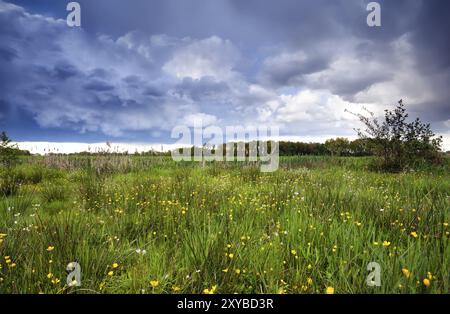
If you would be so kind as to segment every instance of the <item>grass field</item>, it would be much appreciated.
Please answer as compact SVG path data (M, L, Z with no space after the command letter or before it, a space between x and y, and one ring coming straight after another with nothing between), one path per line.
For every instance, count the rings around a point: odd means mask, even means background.
M261 173L256 165L237 163L219 163L203 165L196 163L176 163L165 157L124 157L100 156L95 158L81 157L30 157L14 168L1 170L0 233L0 293L295 293L450 293L450 287L450 209L450 161L438 168L398 174L378 173L367 170L369 158L298 157L282 158L279 171L272 173ZM81 287L68 287L66 283L66 265L76 261L81 265ZM367 265L376 261L381 267L381 287L370 287L366 285Z

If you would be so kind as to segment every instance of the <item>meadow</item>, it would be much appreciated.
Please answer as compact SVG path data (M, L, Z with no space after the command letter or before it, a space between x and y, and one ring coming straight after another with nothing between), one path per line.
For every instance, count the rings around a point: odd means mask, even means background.
M176 163L168 157L103 156L89 157L49 156L45 157L23 157L21 163L13 168L1 168L0 180L0 293L316 293L450 293L450 161L448 157L441 166L399 173L383 173L369 170L370 157L282 157L279 171L261 174L258 165L250 163ZM381 286L370 287L366 284L367 266L371 261L381 265ZM71 262L77 262L81 267L81 286L68 287L66 266Z

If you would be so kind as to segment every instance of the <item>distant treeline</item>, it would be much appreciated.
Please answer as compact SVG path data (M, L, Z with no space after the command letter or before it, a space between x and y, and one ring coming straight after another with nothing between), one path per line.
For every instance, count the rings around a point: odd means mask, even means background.
M307 155L324 156L328 155L333 156L371 156L375 155L371 143L371 139L358 139L351 141L345 138L328 139L325 143L316 143L294 142L284 141L278 142L279 146L279 156L298 156ZM84 152L65 154L71 156L97 156L104 155L127 156L171 156L171 151L163 152L152 150L144 152L120 152L113 150L100 150L93 152ZM194 155L195 149L199 150L203 149L215 153L218 148L217 146L205 147L202 148L191 146L191 156ZM246 142L245 145L245 155L249 156L250 145L256 142ZM242 145L244 142L234 143L234 154L236 157L238 144ZM222 144L222 149L223 155L226 155L226 144ZM21 155L30 155L29 151L21 151ZM63 154L50 152L48 155L61 155ZM271 146L269 141L267 147L270 154ZM257 142L255 143L260 147L261 143ZM181 148L178 152L182 153Z
M278 142L279 156L320 155L347 156L368 156L373 155L372 151L369 149L368 140L359 139L351 141L345 138L328 139L325 143L312 143L296 142L282 141ZM261 148L261 142L246 142L248 143L239 142L234 144L234 155L237 154L238 145L245 145L245 155L248 156L252 145L258 147L258 153ZM214 146L212 147L206 147L202 149L211 151L213 154L218 148ZM222 144L222 150L224 156L227 150L226 148L226 144ZM271 151L271 143L267 142L267 149L270 154ZM195 150L200 148L191 147L191 155L193 155Z
M278 142L279 146L279 156L285 156L312 155L352 156L369 156L373 154L368 145L368 140L362 139L351 141L345 138L328 139L325 143L316 143L294 142L284 141ZM101 150L93 152L87 152L71 153L66 155L77 156L115 155L120 156L122 155L147 156L170 156L172 152L160 152L153 150L142 152L120 152L112 150ZM237 151L238 145L245 145L246 156L248 156L251 145L256 143L254 142L240 142L234 143L235 156ZM192 146L190 147L192 156L194 153L195 149L199 150L203 149L208 150L214 153L219 148L216 146L205 147L201 148ZM222 149L224 156L226 153L226 144L222 144ZM271 146L269 141L267 147L268 151L271 152ZM257 148L261 147L261 142L256 142ZM51 152L47 155L59 155L61 154ZM22 153L29 155L29 151L23 151Z
M359 139L351 141L345 138L328 139L325 143L316 143L294 142L284 141L278 142L279 146L279 156L285 156L314 155L351 156L368 156L373 155L367 144L367 140ZM108 155L125 156L129 155L140 156L170 156L172 152L160 152L153 150L142 152L120 152L113 150L99 150L94 152L86 152L88 151L66 154L72 156L85 156ZM252 144L261 149L261 142L239 142L234 144L234 155L237 154L238 145L245 145L245 155L248 156ZM192 157L194 154L195 150L207 150L215 153L219 146L210 146L201 148L192 146L190 147ZM227 153L226 144L222 144L222 150L224 156ZM271 151L271 143L267 142L267 147L269 154ZM58 153L52 153L52 152L47 155L61 155ZM181 154L182 150L180 147L179 151Z

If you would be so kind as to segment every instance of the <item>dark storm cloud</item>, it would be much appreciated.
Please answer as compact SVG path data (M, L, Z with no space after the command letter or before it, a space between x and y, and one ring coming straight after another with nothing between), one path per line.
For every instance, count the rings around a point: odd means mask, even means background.
M165 93L164 91L155 86L148 86L143 90L144 95L155 97L160 97L164 95Z
M68 63L63 63L55 65L54 70L55 76L59 79L63 80L76 76L80 74L77 68L72 65Z
M201 101L206 98L215 98L222 95L230 90L229 86L223 82L218 82L213 79L209 77L204 77L198 80L195 80L191 78L185 78L178 84L174 87L173 91L181 97L187 96L191 99L195 101Z
M325 0L310 1L288 0L196 0L132 1L113 0L79 1L82 8L82 29L70 29L65 24L65 5L58 1L15 1L19 7L0 0L0 107L0 119L9 113L5 108L18 107L28 112L41 127L70 128L78 132L89 132L120 136L136 131L167 130L187 116L203 115L212 121L234 124L256 121L280 123L286 133L337 134L345 127L351 128L342 113L346 101L356 106L369 104L378 109L403 97L417 115L426 117L445 133L450 117L449 95L450 75L450 48L448 32L450 28L450 4L445 1L431 0L417 0L379 1L382 9L382 28L369 28L366 24L367 0ZM343 121L339 125L329 121Z
M313 73L326 69L329 65L329 56L325 56L317 54L312 54L308 55L301 51L296 53L285 53L278 56L266 59L262 66L262 80L266 81L266 83L273 84L276 86L283 86L301 83L304 76Z
M114 89L114 86L102 81L98 80L94 80L84 85L83 87L88 90L97 91L110 91Z
M27 14L22 8L0 2L0 21L4 22L21 35L0 43L1 51L17 51L16 55L8 54L8 58L0 58L1 67L0 80L2 90L1 99L3 103L21 107L31 113L40 126L47 127L70 128L81 131L100 132L115 136L122 135L125 130L143 130L162 125L164 120L170 121L170 117L163 117L165 111L164 102L152 103L152 98L145 95L143 82L152 78L145 69L151 67L138 52L106 38L92 37L80 30L71 30L66 27L65 22ZM139 73L146 78L135 82L134 90L131 92L130 79L134 74L137 78ZM1 38L11 37L8 28L0 30ZM118 66L117 61L132 57L129 63ZM78 58L83 54L87 55L85 59Z
M449 34L450 26L450 1L431 0L422 3L419 13L412 28L412 43L416 49L417 57L420 61L419 66L426 71L432 71L446 69L450 68L450 38Z
M17 52L15 49L7 47L0 49L0 58L4 59L5 61L10 62L15 58L18 56Z

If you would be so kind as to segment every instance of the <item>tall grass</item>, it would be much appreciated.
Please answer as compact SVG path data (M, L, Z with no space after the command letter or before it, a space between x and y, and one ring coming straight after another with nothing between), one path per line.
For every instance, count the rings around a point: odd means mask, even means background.
M336 293L448 293L450 288L450 252L449 239L450 177L443 167L396 174L369 172L370 158L297 157L281 158L280 171L262 174L255 163L207 163L205 167L194 163L175 163L169 158L124 156L122 161L118 159L69 158L43 163L43 159L32 160L13 171L25 173L15 191L1 198L0 206L0 274L0 293L182 293L200 293L217 285L217 293L323 293L327 287L333 287ZM66 286L66 265L76 260L82 267L82 286L78 288ZM382 287L366 286L367 265L370 261L380 263L382 271Z

